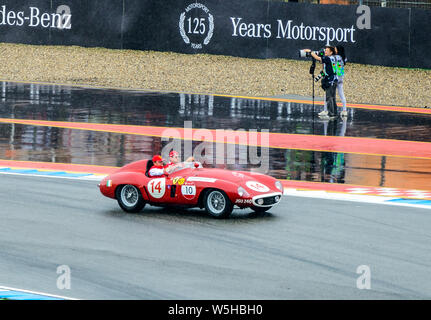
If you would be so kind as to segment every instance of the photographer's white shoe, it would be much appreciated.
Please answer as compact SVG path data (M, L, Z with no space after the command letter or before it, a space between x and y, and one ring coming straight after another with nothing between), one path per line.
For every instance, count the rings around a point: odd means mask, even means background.
M343 110L342 112L341 110L340 116L343 117L347 117L348 115L347 110Z
M326 110L323 111L319 113L318 114L319 117L326 116L328 116L328 111L324 111Z

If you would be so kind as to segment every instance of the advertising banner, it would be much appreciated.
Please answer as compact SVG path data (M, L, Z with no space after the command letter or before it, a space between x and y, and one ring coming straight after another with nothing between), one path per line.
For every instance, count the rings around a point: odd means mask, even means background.
M133 22L124 28L124 48L150 50L171 51L185 53L204 53L253 58L280 58L299 59L298 51L306 47L316 51L327 44L344 45L350 62L387 66L431 68L431 58L417 55L416 46L430 53L431 45L429 34L431 34L431 11L360 6L322 5L268 1L249 1L234 0L230 1L210 0L187 1L183 0L164 0L163 2L128 0L126 4L126 21Z
M111 48L121 48L122 44L121 23L123 12L122 0L105 1L101 0L75 0L71 1L53 0L1 0L0 5L0 42L47 45L62 45L97 46Z
M344 46L350 62L387 66L431 68L431 58L427 52L431 52L431 11L416 9L406 9L340 5L322 5L256 0L165 0L161 1L147 0L0 0L0 42L7 42L33 44L68 45L145 50L170 51L189 54L202 53L254 58L278 58L299 59L298 50L306 48L318 50L328 44Z

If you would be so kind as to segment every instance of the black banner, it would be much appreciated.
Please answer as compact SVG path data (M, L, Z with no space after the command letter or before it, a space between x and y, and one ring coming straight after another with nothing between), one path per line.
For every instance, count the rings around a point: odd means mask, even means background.
M5 0L0 2L0 41L31 44L76 45L91 47L97 46L109 48L168 51L183 53L204 53L253 58L280 58L299 59L298 49L308 48L317 50L328 44L342 44L345 48L350 62L387 66L431 68L430 42L431 26L431 11L416 9L403 9L360 6L326 5L249 0L233 0L229 1L217 0L109 0Z
M411 67L426 68L431 68L431 55L428 53L431 53L431 10L411 9L410 22L411 22L410 33L410 40L408 43L408 53L405 53L404 56L408 56L410 60L409 64Z
M0 42L48 45L75 45L91 47L96 46L111 48L122 48L122 39L121 24L123 17L123 0L112 1L94 0L90 1L84 0L63 1L59 0L1 0L0 5Z
M71 14L70 24L66 24L63 28L51 28L51 34L50 43L57 45L78 45L90 47L122 48L122 33L123 5L121 0L112 0L108 1L104 0L76 0L70 1L56 0L52 0L52 9L56 12L62 13L66 12ZM63 19L63 23L67 23L66 19Z

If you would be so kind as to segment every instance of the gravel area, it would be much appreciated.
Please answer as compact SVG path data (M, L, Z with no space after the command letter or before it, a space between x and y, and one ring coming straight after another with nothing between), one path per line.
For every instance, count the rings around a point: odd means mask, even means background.
M225 94L247 96L269 96L292 95L311 96L312 84L309 72L310 60L269 59L265 60L202 54L190 55L167 52L120 50L63 46L36 46L0 43L2 63L0 67L1 80L14 81L28 81L138 89L210 94ZM348 63L346 67L345 92L348 103L365 103L417 107L431 107L431 70L383 67ZM323 91L316 85L316 96L322 96Z

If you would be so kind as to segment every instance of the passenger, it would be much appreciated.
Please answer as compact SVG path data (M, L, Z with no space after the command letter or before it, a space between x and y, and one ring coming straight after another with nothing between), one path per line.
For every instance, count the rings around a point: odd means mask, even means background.
M168 173L169 173L173 172L176 168L185 166L180 162L179 153L176 151L171 151L169 154L169 159L170 161L168 163L165 167ZM194 157L192 156L185 161L186 162L190 162L194 161Z
M153 161L153 165L150 169L148 173L148 176L151 177L160 177L165 175L169 173L166 170L167 166L164 166L162 157L159 155L155 155L152 160Z
M169 154L169 161L167 165L166 166L168 167L176 165L179 161L179 153L176 151L171 151Z

